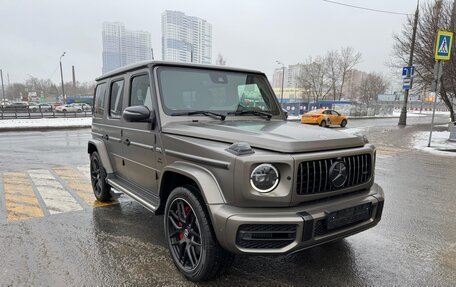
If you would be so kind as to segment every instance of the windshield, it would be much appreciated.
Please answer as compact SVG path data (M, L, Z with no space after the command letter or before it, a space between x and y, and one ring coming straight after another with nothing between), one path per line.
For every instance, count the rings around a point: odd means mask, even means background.
M178 114L183 115L187 112L198 111L208 111L223 114L227 114L235 112L239 112L254 111L266 112L275 115L279 114L278 107L274 100L274 95L268 85L267 79L262 75L203 69L184 68L173 68L163 67L158 69L158 73L160 86L160 92L165 113L169 115ZM244 115L248 115L248 113L241 113Z

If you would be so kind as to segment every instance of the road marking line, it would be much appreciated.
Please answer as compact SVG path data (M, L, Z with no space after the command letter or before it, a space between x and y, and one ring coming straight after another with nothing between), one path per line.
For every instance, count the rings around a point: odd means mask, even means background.
M56 174L62 179L64 180L68 187L75 191L77 195L81 198L90 206L95 207L112 205L117 202L106 203L98 201L95 197L93 193L92 187L89 179L79 171L74 169L70 167L59 167L53 169Z
M32 182L25 172L8 172L3 174L3 178L5 197L5 203L7 214L7 220L8 222L12 221L29 219L37 217L43 217L44 215L43 211L41 208L33 190Z
M81 210L83 209L80 204L78 204L74 197L69 193L64 188L53 176L49 170L29 170L28 172L33 182L41 196L45 204L48 209L50 214L54 214Z

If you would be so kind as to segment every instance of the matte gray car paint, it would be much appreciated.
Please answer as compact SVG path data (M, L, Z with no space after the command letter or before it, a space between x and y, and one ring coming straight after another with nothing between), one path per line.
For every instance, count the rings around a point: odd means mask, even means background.
M302 161L368 153L374 158L375 147L366 143L362 138L326 129L288 122L283 114L273 116L270 121L254 116L228 116L224 122L203 116L170 116L163 113L156 70L162 66L233 71L265 75L258 71L190 64L162 62L144 62L116 70L97 79L108 83L104 104L105 112L102 118L94 118L92 130L93 139L90 143L99 151L103 165L109 174L109 183L124 191L152 211L159 209L162 188L164 175L171 172L188 177L196 183L207 206L218 241L226 249L236 253L288 253L356 233L376 225L381 218L374 218L377 208L384 199L382 188L374 184L374 169L371 179L365 184L328 193L309 195L297 195L294 191L297 165ZM110 119L107 113L109 105L110 81L125 76L123 107L127 107L130 84L130 77L139 73L149 73L152 99L156 121L154 126L149 123L128 123L122 119ZM290 222L298 225L298 236L292 244L280 249L242 249L235 244L237 229L240 225L250 223L279 223ZM373 207L372 218L355 226L347 227L322 237L313 237L301 242L304 220L300 213L305 212L315 219L324 218L326 209L336 210L357 205L370 201ZM279 169L281 177L278 187L270 193L262 194L252 188L249 181L250 173L255 166L265 162L272 163ZM237 156L226 150L233 142L248 142L254 150L253 154Z

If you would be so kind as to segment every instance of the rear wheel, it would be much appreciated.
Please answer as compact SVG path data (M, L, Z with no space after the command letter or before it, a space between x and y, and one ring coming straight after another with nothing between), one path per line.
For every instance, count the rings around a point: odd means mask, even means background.
M341 127L345 127L347 125L347 121L345 118L343 121L342 119L341 126Z
M234 259L234 255L224 249L219 245L210 222L208 214L203 201L195 189L189 186L175 188L171 193L166 203L164 220L165 232L169 249L174 263L180 272L188 279L192 281L204 281L209 280L221 274L230 267Z
M94 194L97 200L104 202L111 201L112 199L111 191L111 187L106 181L107 174L106 171L102 165L99 154L96 151L91 154L90 159L90 167L91 181Z
M326 121L327 120L323 120L320 122L320 126L322 127L326 127L327 126Z

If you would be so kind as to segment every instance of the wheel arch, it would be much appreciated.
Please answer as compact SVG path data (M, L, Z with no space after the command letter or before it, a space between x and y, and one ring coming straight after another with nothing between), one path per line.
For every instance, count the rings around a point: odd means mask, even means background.
M219 185L214 175L208 170L202 167L190 163L182 162L175 162L164 168L159 183L159 191L160 205L156 213L161 213L163 210L170 193L175 188L179 186L190 185L197 188L206 205L219 204L225 204L226 202Z
M94 139L88 141L88 153L91 154L95 151L97 151L100 157L102 164L104 168L108 174L113 173L113 169L111 164L110 161L106 147L102 141Z

